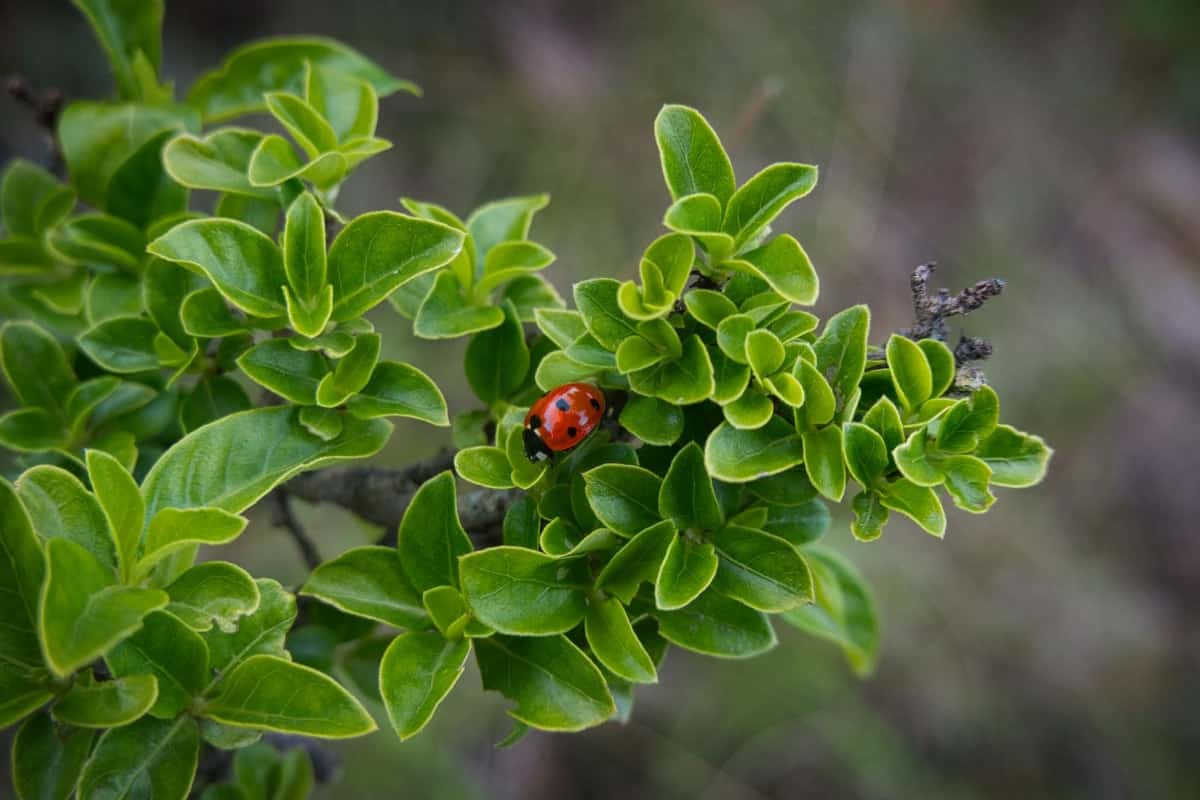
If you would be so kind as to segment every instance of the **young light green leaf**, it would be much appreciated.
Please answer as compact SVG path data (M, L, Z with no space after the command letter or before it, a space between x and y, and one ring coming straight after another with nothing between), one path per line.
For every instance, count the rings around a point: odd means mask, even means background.
M748 265L751 272L766 281L775 292L791 302L803 305L811 305L816 302L819 292L819 279L808 255L796 239L788 234L782 234L764 245L741 255L732 265Z
M856 389L864 371L866 360L866 346L870 320L870 313L866 306L859 305L843 310L829 318L822 334L815 344L818 371L826 378L836 397L838 408L843 408Z
M668 610L682 608L697 598L711 583L718 567L718 560L712 543L697 541L687 534L680 534L670 542L655 580L655 603L660 610Z
M642 583L656 579L668 549L676 537L676 528L670 520L664 520L643 530L617 551L597 576L596 586L628 603L632 600Z
M420 337L430 339L451 338L493 328L503 323L504 315L501 308L491 305L471 306L465 299L458 279L451 270L442 270L437 273L431 288L425 296L416 313L414 332Z
M39 630L45 662L56 675L65 676L102 655L122 639L141 627L143 618L150 612L167 604L168 596L160 590L117 586L112 572L83 547L68 539L54 538L46 544L46 574L39 604Z
M956 370L954 355L943 342L933 339L921 339L917 344L925 356L931 371L931 397L940 397L950 388L954 381Z
M648 445L667 446L677 441L683 432L685 422L681 407L666 402L657 398L632 396L621 410L619 421L622 427ZM629 338L626 342L635 341Z
M446 641L441 634L436 632L412 632L396 637L387 649L380 663L380 691L389 720L400 739L404 740L418 733L428 722L460 677L471 648L469 640Z
M280 250L269 237L247 224L232 219L203 219L181 223L147 245L147 252L200 271L207 275L224 297L248 314L261 317L278 317L286 314L282 288L287 281Z
M591 601L584 621L586 638L592 652L600 663L619 677L635 683L657 683L657 674L652 660L634 631L625 608L618 599L610 597Z
M477 485L494 489L507 489L513 487L511 466L507 454L501 448L486 446L479 446L459 450L454 456L454 468L460 477Z
M637 331L634 321L630 320L621 310L617 298L619 283L613 279L599 278L576 283L574 287L574 300L588 330L602 346L614 352L625 338L636 335Z
M893 456L897 466L906 479L920 486L930 487L940 485L945 477L939 454L929 452L932 443L926 426L922 426L913 431L904 444L897 446L893 451Z
M581 559L559 559L521 547L500 546L462 556L459 560L459 571L464 596L475 618L502 633L524 636L544 636L569 631L582 620L587 608L587 564Z
M415 419L437 426L445 426L449 424L446 401L439 388L425 373L406 363L381 360L376 366L367 385L347 401L347 407L351 414L361 419L368 419L384 416L397 416Z
M886 349L887 362L894 387L903 407L910 413L932 396L932 372L923 350L918 344L907 338L898 334L893 334L888 341Z
M519 638L499 635L475 640L476 657L485 689L497 691L518 705L508 713L519 721L532 727L549 731L576 731L601 724L615 713L616 708L600 671L577 646L564 636L551 636Z
M676 405L687 405L701 402L711 396L715 388L713 366L707 350L699 336L694 334L684 341L682 353L677 359L668 360L630 374L630 386L634 391L644 395L655 397Z
M877 432L884 440L886 449L889 453L905 441L903 423L899 411L889 397L883 396L864 415L862 422Z
M683 295L685 305L690 315L695 319L713 330L717 330L721 322L726 318L737 314L738 310L736 305L720 292L706 289L691 289Z
M998 486L1021 488L1037 484L1044 478L1053 450L1047 446L1042 438L1021 432L1008 425L998 425L992 433L980 443L975 455L986 463L992 471L991 483Z
M766 615L722 595L714 589L709 589L686 606L676 610L655 612L661 636L671 643L692 651L721 658L747 658L766 652L776 645L777 639Z
M264 137L257 131L234 128L221 128L201 138L188 134L180 134L165 145L162 157L165 170L174 180L186 187L219 191L247 197L273 197L273 190L252 186L247 177L251 155Z
M860 541L871 541L879 537L888 520L889 514L888 508L883 504L881 495L869 489L864 489L853 497L852 506L854 517L851 523L851 530L854 537Z
M664 177L674 200L698 193L706 193L715 196L722 206L729 202L736 185L733 169L717 135L697 110L681 105L665 105L655 119L655 137L658 144Z
M542 194L529 196L507 198L489 202L478 208L467 218L466 226L475 247L475 268L478 275L484 268L486 259L492 248L503 242L524 240L528 235L534 214L548 205L550 196Z
M17 481L17 489L23 503L28 510L35 530L42 539L65 538L83 547L108 571L117 567L117 547L102 508L95 498L74 475L56 466L40 465L25 471Z
M784 539L760 530L731 525L712 535L712 540L719 558L719 564L712 585L715 590L752 608L768 612L786 611L813 600L812 581L807 564L793 545Z
M715 479L732 483L743 483L779 473L799 464L805 459L801 438L790 425L778 418L773 418L765 425L753 430L740 430L723 422L710 434L705 447L705 461L709 474Z
M587 499L594 513L606 527L628 538L659 521L658 498L662 481L656 475L640 467L622 464L606 464L584 473Z
M208 561L192 567L184 572L165 588L170 600L167 610L194 630L203 632L212 629L214 622L222 631L231 632L235 629L239 618L252 613L258 608L260 601L259 589L251 576L242 568L228 562Z
M883 437L872 428L862 423L847 423L843 430L843 447L846 467L852 477L865 488L870 488L879 484L889 467L888 452Z
M247 522L245 518L218 508L195 507L191 508L168 508L159 509L150 520L146 533L142 557L139 569L152 564L178 549L197 544L218 545L229 543L238 537L245 529Z
M943 465L946 491L950 494L956 506L972 513L985 513L996 500L989 490L988 485L992 477L992 470L985 461L971 455L956 455L947 459Z
M728 201L722 227L724 232L734 237L736 250L753 241L757 234L775 218L787 205L810 192L817 183L817 167L805 164L777 163L765 168L743 184Z
M999 399L991 386L983 385L970 396L957 402L938 418L930 422L929 432L935 438L937 449L947 452L963 453L972 451L997 428L999 414Z
M347 550L336 558L319 565L298 593L316 598L344 612L401 628L418 628L428 623L420 596L406 575L399 552L392 548L373 546L363 546Z
M344 404L348 399L367 385L377 364L383 338L377 333L366 333L356 337L354 347L338 361L333 371L322 378L317 390L316 397L318 404L328 409Z
M304 192L293 201L287 212L283 237L283 257L285 272L289 285L299 301L307 305L312 305L325 285L327 267L324 213L314 196L308 192ZM304 335L316 335L319 331Z
M561 349L565 349L588 331L579 311L563 309L536 309L535 317L538 328Z
M112 456L102 451L90 449L85 454L89 477L97 500L103 511L115 541L119 567L122 575L127 575L135 560L144 525L145 507L137 483L125 468Z
M932 488L919 485L906 478L900 478L887 485L882 497L882 503L888 508L906 515L925 531L940 538L945 534L946 519L943 508Z
M329 122L322 117L320 113L299 96L285 92L267 92L264 97L269 111L307 155L312 160L326 152L336 150L338 146L338 137Z

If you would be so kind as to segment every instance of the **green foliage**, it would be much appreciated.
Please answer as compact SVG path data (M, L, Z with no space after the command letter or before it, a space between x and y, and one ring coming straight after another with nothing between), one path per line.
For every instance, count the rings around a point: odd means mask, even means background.
M962 510L979 514L995 503L994 487L1029 487L1043 478L1052 452L1041 439L1001 423L996 391L961 384L954 355L942 342L894 336L872 348L869 309L857 305L822 320L802 308L818 301L819 278L801 243L770 228L781 211L816 187L815 166L773 163L740 185L718 136L695 109L666 105L653 126L671 202L662 219L667 232L647 244L628 280L597 276L572 287L573 309L541 274L556 257L529 235L545 194L488 201L463 218L437 204L404 197L402 207L347 217L336 206L341 186L364 161L392 145L376 135L380 97L417 89L345 45L319 38L272 39L245 45L190 87L182 103L160 74L162 2L78 0L112 65L117 99L69 104L57 130L70 179L15 159L0 177L0 295L9 318L0 328L0 363L11 406L0 418L0 445L13 452L0 488L0 726L16 725L13 774L18 797L186 797L191 789L202 742L235 751L233 782L210 786L203 797L302 797L314 781L307 754L255 744L263 730L337 739L371 733L376 723L348 686L374 701L403 741L426 726L474 654L484 687L509 699L516 730L575 731L629 715L636 684L653 684L669 645L720 658L752 657L776 645L772 616L839 646L856 673L870 672L878 653L878 616L863 576L821 540L832 518L826 504L851 494L852 536L875 540L898 514L938 537L947 527L941 492ZM300 472L376 455L393 432L392 416L452 429L456 475L487 490L503 545L477 548L459 513L455 474L443 471L412 491L393 546L356 546L318 565L298 589L310 602L299 628L295 596L225 560L196 561L199 546L220 547L243 533L247 509ZM527 409L544 392L570 380L598 384L616 415L571 452L537 464L526 457L521 429ZM425 339L466 337L462 377L478 402L451 415L441 388L416 366L386 359L391 347L368 318L386 300ZM266 113L285 135L217 124L251 113Z

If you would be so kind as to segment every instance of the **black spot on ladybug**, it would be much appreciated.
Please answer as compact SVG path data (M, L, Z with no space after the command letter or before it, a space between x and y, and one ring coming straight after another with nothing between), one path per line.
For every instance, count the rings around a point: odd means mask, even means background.
M577 435L578 431L574 426L567 427L567 433L568 437L573 438Z
M560 411L566 412L570 410L570 406L566 399L559 397L555 402L555 407Z
M542 424L542 421L540 417L536 415L532 415L530 418L528 423L530 428L535 429L540 428Z
M589 398L589 402L593 409L599 410L600 405L596 398L592 397L594 398Z

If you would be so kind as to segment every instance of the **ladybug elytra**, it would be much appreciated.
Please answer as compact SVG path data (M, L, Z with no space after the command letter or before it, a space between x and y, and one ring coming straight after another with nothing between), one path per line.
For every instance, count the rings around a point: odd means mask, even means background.
M582 441L598 427L606 410L605 394L597 387L586 383L568 383L552 389L533 404L525 418L523 438L527 457L534 462L549 459L553 454L571 449Z

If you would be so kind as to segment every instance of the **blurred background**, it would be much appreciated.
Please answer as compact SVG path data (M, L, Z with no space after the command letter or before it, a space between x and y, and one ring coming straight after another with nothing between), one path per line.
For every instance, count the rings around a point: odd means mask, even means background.
M1004 421L1043 435L1057 451L1047 481L1033 490L1005 493L986 517L951 511L950 534L940 543L900 519L873 545L855 543L841 515L826 540L857 562L875 587L884 633L880 664L870 679L856 680L833 649L781 628L781 645L765 657L738 664L672 653L660 685L640 690L632 722L572 736L532 735L509 751L492 747L509 730L500 698L484 695L469 671L426 733L401 746L389 733L339 745L342 781L320 791L325 798L896 798L1164 798L1200 796L1200 522L1200 5L1191 0L772 2L415 2L284 0L172 0L165 26L164 71L183 88L237 44L269 34L317 33L340 38L426 91L423 99L397 95L383 103L379 132L397 145L356 176L342 193L344 211L394 207L399 194L440 202L461 213L497 196L548 191L554 202L536 220L533 236L560 256L548 274L564 292L585 276L631 277L668 204L652 135L652 119L664 101L696 105L721 133L742 179L775 159L819 163L821 184L775 226L802 240L822 276L821 315L861 301L873 307L875 342L911 322L907 274L922 261L939 261L938 282L954 289L992 275L1009 281L1005 294L954 330L992 339L997 355L985 366L1002 399ZM65 0L0 0L0 69L81 98L108 94L108 70L82 19ZM456 345L417 341L386 305L376 312L393 357L411 359L445 386L453 412L471 407ZM292 584L304 575L292 543L263 516L227 557ZM379 535L339 511L301 508L326 558ZM0 97L0 158L43 155L45 147L25 110ZM446 445L449 433L403 422L381 462L404 464Z

